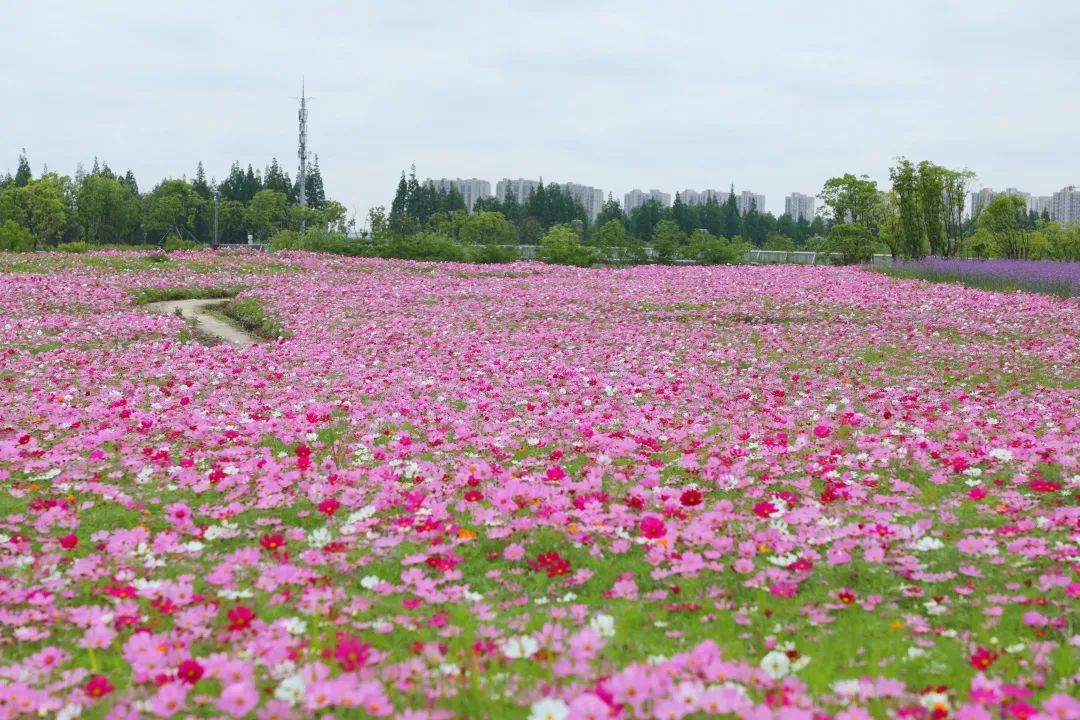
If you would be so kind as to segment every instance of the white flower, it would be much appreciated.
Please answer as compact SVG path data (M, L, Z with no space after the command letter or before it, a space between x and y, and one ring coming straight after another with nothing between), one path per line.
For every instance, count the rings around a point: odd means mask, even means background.
M480 593L474 592L470 590L466 590L463 594L465 599L471 602L478 602L482 600L484 596Z
M1002 462L1007 462L1013 459L1011 451L1004 448L996 448L991 450L988 454L990 457Z
M546 698L535 703L531 707L531 713L528 720L565 720L569 713L568 706L561 700L553 698Z
M379 586L383 581L378 576L370 575L361 579L360 583L363 588L370 590L372 590Z
M303 679L298 673L285 678L281 682L275 690L274 697L279 700L287 703L291 706L296 705L303 697L306 689L306 685Z
M292 635L299 636L303 635L307 629L307 624L303 619L295 617L290 617L282 620L282 623L288 633Z
M944 543L939 539L929 536L924 536L917 541L914 546L914 549L918 551L923 552L934 550L938 550L944 547Z
M332 536L330 532L326 527L314 529L307 538L307 543L309 547L317 549L323 547L332 541Z
M82 715L82 706L74 703L70 704L66 705L57 712L56 719L59 720L71 720Z
M946 711L950 709L948 698L944 693L938 693L937 692L924 694L920 699L920 703L925 709L930 710L941 709Z
M503 647L503 652L506 657L512 659L524 659L533 656L539 649L539 644L532 636L516 636L508 639Z
M1006 651L1011 654L1015 654L1023 651L1027 646L1023 643L1017 643L1006 647Z
M591 619L589 623L589 627L596 632L603 638L610 638L615 636L615 622L612 616L604 614L598 614Z
M778 680L787 676L792 670L791 662L786 654L777 650L773 650L764 656L759 666L773 679Z
M913 646L913 647L908 648L906 655L906 660L913 660L927 656L927 652L925 649Z
M798 561L798 556L794 554L787 554L785 555L774 555L768 559L769 562L780 567L787 567Z
M251 598L255 595L251 590L221 590L217 593L222 598L231 600Z

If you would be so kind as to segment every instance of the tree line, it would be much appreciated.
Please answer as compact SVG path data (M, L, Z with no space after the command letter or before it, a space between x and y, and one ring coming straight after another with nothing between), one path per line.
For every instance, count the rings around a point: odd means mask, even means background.
M889 172L890 187L884 190L866 175L845 174L826 181L820 194L830 231L820 250L838 253L848 262L866 261L873 253L888 253L895 259L917 260L931 255L941 257L995 257L1011 259L1041 259L1080 260L1080 226L1065 228L1052 221L1045 211L1041 216L1029 211L1025 199L1019 196L998 194L972 218L965 215L966 204L975 179L973 171L950 169L928 161L914 162L900 156Z
M210 182L200 161L192 179L165 178L147 192L142 192L131 169L121 174L96 159L89 173L81 168L72 177L46 171L35 179L25 152L20 155L16 173L0 176L0 250L29 250L80 244L88 246L117 245L184 245L209 244L212 239L215 188L220 198L218 210L218 240L223 243L245 243L249 235L263 242L278 231L308 225L344 231L346 224L346 209L339 203L326 198L317 157L305 176L307 208L298 205L299 187L274 159L261 171L234 163L227 177L219 183Z

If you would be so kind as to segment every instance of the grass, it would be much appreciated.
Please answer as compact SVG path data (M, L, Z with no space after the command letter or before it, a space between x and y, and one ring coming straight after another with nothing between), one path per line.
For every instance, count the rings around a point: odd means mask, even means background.
M226 299L233 298L247 288L240 286L219 286L215 287L153 287L141 288L131 291L135 302L140 305L157 302L196 299Z
M260 338L271 340L290 336L289 332L281 326L277 320L267 313L261 301L253 296L239 299L235 299L220 306L216 311L250 334Z

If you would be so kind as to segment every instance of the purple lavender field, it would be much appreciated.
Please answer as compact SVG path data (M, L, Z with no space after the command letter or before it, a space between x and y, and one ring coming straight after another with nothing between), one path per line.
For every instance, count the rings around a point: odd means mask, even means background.
M932 257L917 261L899 262L882 270L888 274L900 277L922 279L938 282L958 282L973 287L990 290L1020 290L1058 295L1064 297L1080 297L1080 262L1044 261L994 259L988 260L966 259L951 259Z

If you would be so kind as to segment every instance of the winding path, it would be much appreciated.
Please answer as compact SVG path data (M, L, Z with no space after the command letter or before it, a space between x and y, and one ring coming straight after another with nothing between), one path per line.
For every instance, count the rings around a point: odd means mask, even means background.
M239 347L247 346L255 343L255 338L237 327L207 312L211 308L223 305L227 301L222 299L188 299L186 300L166 301L150 303L145 307L155 311L167 314L173 314L178 308L183 317L194 320L199 331L208 335L230 343Z

